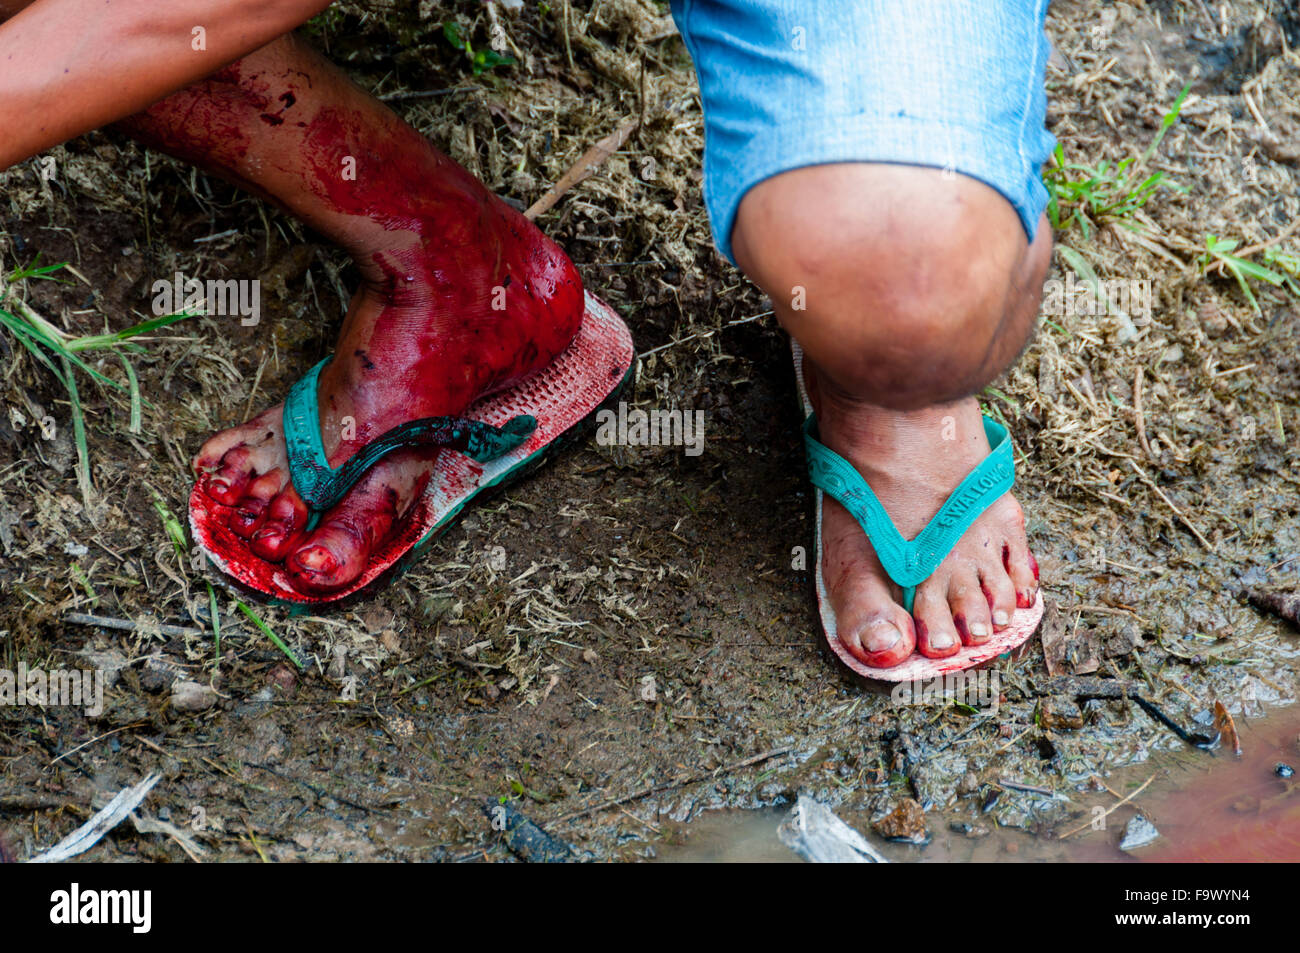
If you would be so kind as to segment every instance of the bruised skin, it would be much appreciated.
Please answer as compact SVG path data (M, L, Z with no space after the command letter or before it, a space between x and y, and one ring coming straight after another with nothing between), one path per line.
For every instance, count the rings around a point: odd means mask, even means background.
M478 396L507 387L550 363L572 340L584 310L583 290L575 269L557 246L405 123L292 38L287 37L125 122L127 131L149 144L189 159L278 203L348 249L361 271L363 283L349 306L334 356L319 375L319 416L326 457L335 468L373 439L408 419L461 413ZM290 484L279 405L206 441L193 462L201 487L210 498L231 508L228 525L262 559L283 564L300 589L321 594L345 587L362 573L372 552L389 537L427 482L437 451L404 449L385 458L307 533L308 510Z
M911 616L903 609L901 589L888 578L862 528L839 502L823 497L823 570L841 641L863 664L881 668L900 664L915 651L928 658L941 659L956 654L963 645L980 645L1008 624L1015 609L1033 606L1038 588L1038 567L1025 538L1023 512L1009 493L998 499L975 521L932 575L917 588ZM977 403L973 398L920 411L901 412L869 407L835 392L805 359L804 371L822 442L850 462L866 480L905 539L912 539L921 531L960 482L990 451Z

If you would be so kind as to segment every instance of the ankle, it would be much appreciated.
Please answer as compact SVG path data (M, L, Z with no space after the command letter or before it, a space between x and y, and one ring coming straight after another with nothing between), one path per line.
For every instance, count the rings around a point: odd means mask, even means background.
M919 438L923 440L936 439L948 443L983 438L982 419L977 400L971 397L910 409L899 409L850 392L832 381L805 358L804 371L810 398L822 427L833 430L840 438L853 444L877 447L887 455L900 448L905 448Z

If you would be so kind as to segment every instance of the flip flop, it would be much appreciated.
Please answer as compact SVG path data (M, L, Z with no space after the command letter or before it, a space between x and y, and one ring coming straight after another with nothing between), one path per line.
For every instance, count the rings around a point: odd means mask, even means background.
M370 563L358 579L343 589L323 595L298 590L284 567L259 558L227 525L234 508L210 499L196 482L189 500L190 523L196 546L223 575L222 581L273 603L319 606L371 593L410 567L431 540L454 521L466 504L480 494L515 481L547 461L558 450L584 434L604 405L615 403L634 378L635 354L628 327L608 305L587 293L585 314L572 343L548 366L508 390L478 400L459 417L424 418L398 426L366 445L335 471L326 461L320 434L315 385L323 361L294 386L285 404L283 418L291 481L311 511L310 527L386 454L407 446L440 446L456 452L439 452L425 492L411 507L398 530L372 554Z
M816 421L803 376L802 348L791 340L798 390L805 417L803 428L811 483L815 485L815 544L816 562L815 585L820 616L828 646L845 666L863 678L893 682L924 680L974 667L1005 654L1026 642L1035 632L1044 611L1041 589L1032 607L1016 610L1007 628L994 632L988 641L978 646L963 646L956 654L942 659L929 659L916 652L894 667L870 667L852 655L838 637L837 622L825 583L822 567L822 520L824 492L847 508L863 528L888 575L903 591L905 608L910 614L916 587L932 574L965 532L988 506L1011 489L1014 479L1014 459L1009 435L1004 427L985 416L984 427L993 450L955 490L928 525L911 541L904 540L870 487L850 463L816 440Z

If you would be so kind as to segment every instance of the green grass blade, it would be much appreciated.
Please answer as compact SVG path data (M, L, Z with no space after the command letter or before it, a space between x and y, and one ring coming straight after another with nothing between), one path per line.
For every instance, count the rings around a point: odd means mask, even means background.
M237 601L236 606L254 625L266 635L269 639L300 671L304 668L302 664L287 645L246 605L241 601Z
M138 336L198 315L190 312L179 312L173 314L165 315L142 322L126 329L108 334L87 336L71 340L66 345L69 350L76 351L100 349L122 343L132 337Z
M1110 307L1104 287L1086 257L1072 247L1062 244L1057 244L1056 249L1077 274L1092 294L1096 303L1104 309Z
M1184 101L1189 92L1191 84L1189 81L1182 89L1171 108L1162 119L1161 127L1142 157L1143 165L1153 155L1167 132L1177 121Z
M131 363L124 355L119 353L118 356L122 363L129 381L130 403L131 408L128 432L132 434L139 434L141 430L141 394L137 376Z
M209 598L209 605L214 635L215 655L215 664L219 667L221 658L221 626L216 594L211 583L205 583Z
M89 455L83 414L74 375L65 358L64 363L64 376L69 398L75 443L78 455L78 481L85 505L90 508L92 488Z
M172 542L174 550L178 558L184 561L188 550L188 543L184 529L177 518L172 513L159 493L150 486L153 505L161 520L168 536Z
M10 284L29 278L52 280L59 280L47 278L50 274L65 267L67 263L63 262L47 266L38 266L41 255L39 251L31 264L25 268L20 268L10 274L5 280Z
M1285 276L1277 272L1244 259L1224 254L1223 260L1230 266L1250 277L1278 286L1282 284Z
M41 363L49 369L66 389L67 384L62 372L29 335L19 318L0 308L0 322L12 332L17 340L25 346L33 355Z

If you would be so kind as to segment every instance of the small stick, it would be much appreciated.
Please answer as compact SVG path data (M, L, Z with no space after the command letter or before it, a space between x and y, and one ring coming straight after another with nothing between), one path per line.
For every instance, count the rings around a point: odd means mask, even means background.
M62 621L73 624L93 626L126 631L136 631L148 624L129 620L79 613L65 613L62 617ZM157 622L159 633L169 636L201 636L205 634L202 630L193 628Z
M1040 786L1031 785L1005 779L1001 779L996 783L1000 786L1005 788L1048 796L1055 797L1057 793L1050 789Z
M623 145L639 124L639 118L635 117L626 121L612 133L592 146L560 179L546 194L523 213L526 218L533 220L553 207L564 194L588 177Z
M1253 98L1248 90L1243 89L1242 94L1252 115L1260 126L1266 133L1270 131L1269 126L1254 102Z
M129 724L112 730L89 740L57 756L50 762L50 766L86 747L112 735L134 728L140 727L148 724L147 720Z
M567 64L570 70L574 70L574 62L572 53L569 22L570 12L570 0L563 0L562 18Z
M258 367L250 393L243 419L247 420L251 419L253 406L266 364L266 357L264 355ZM1138 369L1140 374L1141 368Z
M788 753L793 749L788 746L767 751L724 767L713 772L706 772L656 785L649 786L619 797L609 799L589 807L565 814L548 823L557 824L613 807L653 794L705 780L710 780Z
M1194 734L1190 733L1175 722L1157 707L1154 703L1139 695L1135 695L1131 700L1153 718L1175 733L1181 740L1195 747L1208 750L1220 739L1221 735L1217 730L1213 738L1198 732Z
M1149 460L1156 459L1150 448L1146 434L1142 398L1142 390L1144 374L1144 368L1140 365L1136 368L1134 383L1134 409L1136 430L1139 443Z
M85 852L93 847L110 831L136 809L161 778L161 774L152 773L136 785L122 790L101 810L83 825L52 848L29 860L30 863L42 863L61 862Z
M1190 520L1145 473L1131 457L1127 461L1141 479L1173 512L1209 553L1216 553L1214 548Z
M390 93L377 97L382 101L388 102L437 97L462 92L474 91L480 88L476 86L464 87L444 88L420 91L403 91Z
M1121 806L1134 798L1144 790L1154 779L1157 775L1153 773L1140 787L1114 805L1101 815L1103 819L1108 816ZM1094 817L1082 825L1067 832L1061 835L1059 839L1064 839L1089 827L1098 819Z

